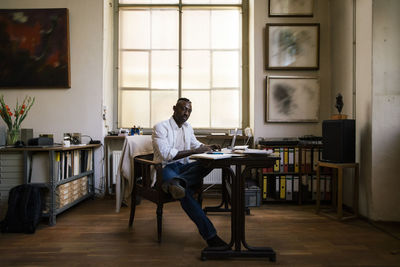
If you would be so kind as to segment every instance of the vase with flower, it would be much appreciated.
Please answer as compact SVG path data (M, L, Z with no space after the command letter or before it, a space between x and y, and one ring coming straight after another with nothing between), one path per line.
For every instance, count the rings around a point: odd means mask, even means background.
M21 104L18 103L18 99L15 107L13 111L11 111L10 107L5 104L4 97L5 96L1 95L0 100L0 115L3 120L6 124L8 128L7 132L6 145L14 145L20 138L20 127L22 122L26 117L28 113L35 101L35 98L30 97L26 96Z

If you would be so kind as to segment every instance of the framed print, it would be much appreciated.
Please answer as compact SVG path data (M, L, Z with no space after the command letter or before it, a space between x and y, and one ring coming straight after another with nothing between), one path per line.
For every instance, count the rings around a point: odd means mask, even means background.
M0 53L0 88L70 88L69 30L68 9L63 8L61 9L0 9L0 34L1 38Z
M269 0L269 5L268 12L270 17L307 17L313 17L314 0Z
M318 77L300 76L272 76L267 77L266 86L266 122L318 122L319 118L320 92L320 86Z
M319 24L266 24L266 69L292 70L301 69L314 70L319 68Z

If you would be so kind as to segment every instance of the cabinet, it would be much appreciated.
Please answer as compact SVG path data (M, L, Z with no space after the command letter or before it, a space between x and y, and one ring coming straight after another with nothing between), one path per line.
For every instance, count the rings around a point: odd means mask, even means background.
M272 201L287 201L296 202L300 204L304 202L314 202L317 198L317 174L318 162L321 158L322 152L322 144L294 144L288 145L284 143L278 145L275 141L275 145L262 144L259 148L272 150L281 158L275 162L273 167L259 170L259 183L262 190L262 198L263 202ZM331 201L331 194L332 176L330 170L323 168L320 174L320 189L322 201Z
M43 216L48 217L50 226L56 224L56 216L62 212L89 197L93 197L95 192L94 175L95 164L94 157L94 149L101 145L95 145L89 145L65 147L60 146L38 147L12 148L0 148L0 155L1 160L0 171L0 179L2 198L1 196L2 203L8 196L8 192L13 186L24 183L34 183L44 187L45 195L46 206L43 211ZM45 158L42 162L37 161L41 156ZM32 175L32 173L40 173L40 175Z

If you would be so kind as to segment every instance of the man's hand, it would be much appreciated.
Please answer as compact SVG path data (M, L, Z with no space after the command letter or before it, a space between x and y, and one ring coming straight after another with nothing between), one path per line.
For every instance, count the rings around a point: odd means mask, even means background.
M221 146L216 144L211 144L213 145L208 145L209 148L214 151L221 151Z
M194 152L195 154L199 153L202 153L212 151L212 148L209 146L205 145L201 145L201 146L195 149Z

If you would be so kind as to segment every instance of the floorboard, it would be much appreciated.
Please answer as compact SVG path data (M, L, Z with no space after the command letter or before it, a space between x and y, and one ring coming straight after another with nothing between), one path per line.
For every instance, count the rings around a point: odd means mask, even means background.
M251 208L251 215L246 216L246 239L249 245L273 247L277 254L277 260L274 264L266 259L236 259L200 261L200 252L206 245L199 235L195 226L185 215L178 202L166 204L164 209L163 240L160 245L156 240L156 226L155 205L145 200L137 208L133 229L128 228L129 208L123 207L120 213L115 213L115 202L111 199L97 199L86 201L68 210L57 217L57 224L50 228L45 221L40 223L34 235L20 234L0 234L0 266L231 266L378 266L400 266L400 241L398 237L400 227L398 223L373 225L362 219L351 220L343 222L336 221L324 216L315 214L313 205L264 205L259 208ZM228 214L216 214L211 213L209 217L215 225L220 236L228 242L230 238L230 218ZM218 204L216 199L206 199L205 203L209 205Z

